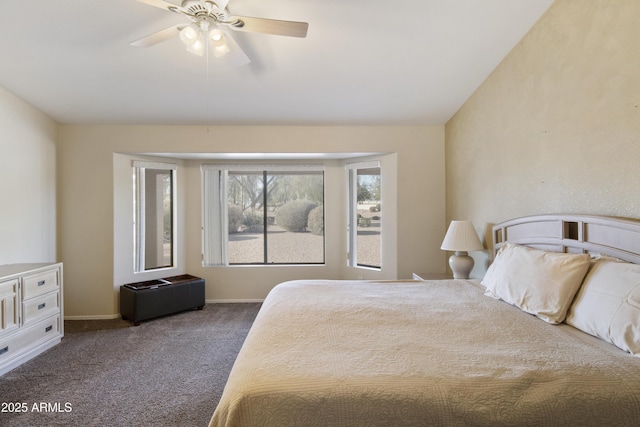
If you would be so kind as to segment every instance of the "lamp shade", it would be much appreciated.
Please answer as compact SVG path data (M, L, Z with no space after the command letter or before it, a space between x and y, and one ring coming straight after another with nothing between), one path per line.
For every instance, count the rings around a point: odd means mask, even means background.
M215 46L223 45L225 43L224 36L224 35L221 30L217 28L214 28L209 31L209 37L211 41L211 43Z
M202 37L200 37L197 39L191 44L187 46L187 51L188 51L199 56L203 56L206 46L203 41Z
M184 27L180 32L180 38L185 45L189 46L196 42L199 37L199 28L194 24Z
M484 249L471 222L466 220L464 221L451 221L448 229L441 246L441 250L456 251L475 251Z

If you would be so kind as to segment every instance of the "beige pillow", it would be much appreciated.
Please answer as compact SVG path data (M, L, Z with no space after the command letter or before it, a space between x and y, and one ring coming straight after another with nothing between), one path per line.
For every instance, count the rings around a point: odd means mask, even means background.
M628 263L602 260L593 262L590 270L584 280L583 284L567 314L566 323L571 325L589 334L599 337L636 356L640 357L640 265Z
M507 243L501 248L482 281L486 289L485 294L518 307L524 311L534 315L551 324L559 324L565 319L567 311L589 267L590 257L586 254L555 253Z

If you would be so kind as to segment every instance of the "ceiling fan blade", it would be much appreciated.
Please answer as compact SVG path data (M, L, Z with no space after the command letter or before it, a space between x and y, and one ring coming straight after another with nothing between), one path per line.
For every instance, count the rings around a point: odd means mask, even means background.
M159 8L167 10L173 12L178 12L178 6L176 5L163 0L138 0L139 2Z
M276 20L272 19L260 18L241 16L230 16L227 21L236 21L229 24L230 28L238 31L242 31L277 35L303 38L307 36L308 23L304 22Z
M130 43L130 45L138 47L149 47L169 39L179 34L181 29L185 25L177 24L152 34L137 40Z
M222 31L225 37L225 41L228 48L227 54L230 62L235 66L239 66L247 64L251 62L250 58L246 54L243 50L229 33L228 31ZM219 56L216 53L217 48L214 45L214 55Z
M214 1L217 6L219 10L224 10L226 7L229 1L230 0L214 0Z

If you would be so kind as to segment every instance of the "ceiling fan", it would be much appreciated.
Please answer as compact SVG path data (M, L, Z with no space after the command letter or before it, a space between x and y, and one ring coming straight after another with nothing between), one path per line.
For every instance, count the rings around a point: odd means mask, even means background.
M203 55L209 42L216 57L220 57L228 54L235 65L242 65L250 62L249 58L235 41L227 29L237 31L258 33L305 38L309 27L307 22L288 21L242 16L231 16L227 6L229 0L183 0L181 7L163 0L137 0L140 2L176 13L189 19L191 23L177 24L135 41L131 45L141 47L148 47L164 41L178 34L190 52L199 55Z

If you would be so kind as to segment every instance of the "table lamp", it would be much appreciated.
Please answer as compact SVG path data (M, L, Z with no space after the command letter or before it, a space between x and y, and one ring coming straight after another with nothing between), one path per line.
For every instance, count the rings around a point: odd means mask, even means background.
M451 221L448 229L441 246L441 250L453 251L456 253L449 258L449 265L454 275L454 279L468 279L474 264L473 258L468 255L468 251L475 251L484 249L472 224L470 221L465 220L463 221Z

